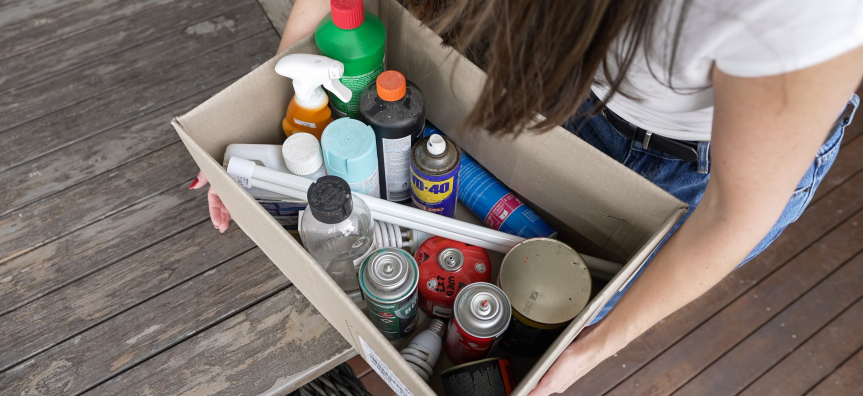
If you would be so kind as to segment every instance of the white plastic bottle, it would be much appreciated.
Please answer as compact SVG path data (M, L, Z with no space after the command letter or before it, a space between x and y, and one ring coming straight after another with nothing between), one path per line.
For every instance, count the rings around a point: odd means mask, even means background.
M295 133L286 139L282 147L282 155L286 166L289 172L315 181L322 176L327 175L319 141L312 135L308 133Z

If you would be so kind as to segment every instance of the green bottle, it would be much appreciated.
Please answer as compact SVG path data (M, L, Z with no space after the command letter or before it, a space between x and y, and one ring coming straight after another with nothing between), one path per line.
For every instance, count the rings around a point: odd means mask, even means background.
M333 108L335 117L346 116L359 120L359 102L363 89L376 80L377 76L384 71L384 60L386 32L383 24L379 18L373 14L363 11L363 0L331 0L331 14L324 18L317 27L315 35L316 43L322 55L344 63L344 74L340 81L353 92L350 102L344 102L334 95L330 94L330 104Z

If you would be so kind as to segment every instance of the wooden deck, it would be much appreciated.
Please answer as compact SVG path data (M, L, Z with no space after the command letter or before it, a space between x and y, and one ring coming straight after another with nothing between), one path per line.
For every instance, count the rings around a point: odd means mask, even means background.
M168 123L173 116L184 113L272 56L278 44L278 34L256 0L0 0L0 184L5 186L0 193L0 395L143 394L286 394L289 384L309 375L309 368L328 359L348 360L353 354L346 343L235 225L221 235L209 224L204 191L186 189L198 170ZM863 395L863 181L863 116L847 133L837 161L806 212L766 252L698 300L668 318L599 367L567 393L573 395L764 395ZM352 361L375 394L391 394L356 358Z

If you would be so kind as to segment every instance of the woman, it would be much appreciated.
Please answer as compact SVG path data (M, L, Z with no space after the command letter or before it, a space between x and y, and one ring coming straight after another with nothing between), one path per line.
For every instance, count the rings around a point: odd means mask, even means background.
M540 131L562 123L578 136L689 204L691 208L628 289L617 294L589 327L561 355L530 395L535 396L564 391L584 374L666 316L701 295L737 267L761 252L803 211L836 156L845 128L860 100L852 95L863 75L863 6L860 1L770 0L595 0L573 1L535 0L453 0L444 2L419 1L411 9L459 50L469 52L490 74L484 90L466 125L506 134L528 127ZM313 31L319 20L329 12L327 0L298 0L287 24L279 52ZM210 207L214 225L223 232L230 218L211 188ZM207 183L201 174L191 188L199 188ZM545 120L532 124L536 113L544 114Z

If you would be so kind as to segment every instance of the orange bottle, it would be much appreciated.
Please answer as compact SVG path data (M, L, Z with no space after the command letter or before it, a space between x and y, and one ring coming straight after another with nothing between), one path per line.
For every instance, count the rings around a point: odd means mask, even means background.
M320 139L323 132L327 125L333 121L331 111L328 106L328 97L324 92L322 87L331 91L341 100L346 102L351 99L352 92L338 80L344 75L344 67L342 63L320 55L304 54L291 54L280 59L275 68L277 73L292 79L295 93L287 109L285 117L282 121L282 127L285 133L289 136L296 132L303 132L311 134Z

